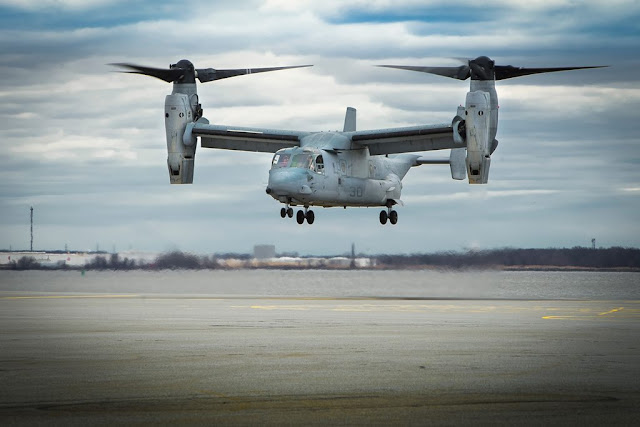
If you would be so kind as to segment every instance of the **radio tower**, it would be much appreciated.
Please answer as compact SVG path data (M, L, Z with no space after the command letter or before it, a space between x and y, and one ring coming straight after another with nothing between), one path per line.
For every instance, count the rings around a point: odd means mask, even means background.
M33 207L30 207L30 222L31 226L30 228L31 234L30 247L30 251L33 252Z

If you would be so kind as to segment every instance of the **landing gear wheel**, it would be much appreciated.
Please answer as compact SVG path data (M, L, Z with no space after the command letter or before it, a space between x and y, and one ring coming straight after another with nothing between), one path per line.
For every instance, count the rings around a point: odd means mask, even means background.
M283 207L284 208L281 208L280 214L282 218L286 218L285 217L287 214L287 209Z
M387 211L384 211L384 210L380 212L380 217L379 215L380 223L383 225L385 225L387 221L388 217Z
M313 224L315 217L314 213L312 210L308 210L306 214L306 219L309 225Z
M293 208L289 207L287 210L287 215L290 219L291 217L292 219L294 212Z
M303 224L305 219L305 215L303 211L301 210L300 209L297 213L296 218L298 224Z
M393 210L391 210L389 214L389 220L392 225L394 225L396 224L398 220L398 216L397 211Z

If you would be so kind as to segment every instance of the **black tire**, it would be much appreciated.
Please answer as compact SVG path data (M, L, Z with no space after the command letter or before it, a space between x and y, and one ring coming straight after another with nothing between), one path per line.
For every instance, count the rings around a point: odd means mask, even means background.
M289 207L287 211L287 214L289 218L292 218L294 213L294 212L293 208Z
M392 225L394 225L396 224L398 220L398 216L397 211L393 210L392 210L389 215L389 220Z
M286 218L285 217L287 214L287 209L283 207L284 208L281 208L280 214L282 218Z
M300 209L297 213L296 219L298 224L303 224L305 219L305 215L303 211L301 210Z
M306 218L309 225L313 224L315 217L314 211L310 210L308 212L307 210Z
M380 221L381 224L384 225L386 224L388 218L387 211L383 210L382 210L379 217Z

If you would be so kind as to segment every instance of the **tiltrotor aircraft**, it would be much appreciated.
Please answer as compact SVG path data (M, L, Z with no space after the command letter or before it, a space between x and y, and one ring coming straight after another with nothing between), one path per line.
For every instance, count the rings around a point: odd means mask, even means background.
M334 207L384 207L379 216L380 224L397 224L398 215L394 205L401 205L402 180L412 167L427 164L449 164L452 178L458 180L468 178L469 184L484 184L488 183L491 155L497 147L498 101L494 81L532 74L599 67L523 68L496 65L489 57L481 56L459 67L425 67L386 65L380 66L434 74L461 80L471 79L465 105L459 107L451 123L360 131L356 130L356 109L347 108L343 132L317 132L282 130L210 124L204 117L197 93L196 77L201 83L247 74L303 67L297 66L245 69L195 69L191 62L183 59L166 70L123 63L113 65L128 69L130 73L142 74L173 83L173 92L165 98L165 123L168 154L168 167L171 184L189 184L193 182L194 160L198 136L203 148L210 148L274 153L266 193L285 205L280 212L282 218L294 216L293 206L301 206L296 215L297 222L313 224L315 216L311 206ZM433 160L414 153L450 149L449 159Z

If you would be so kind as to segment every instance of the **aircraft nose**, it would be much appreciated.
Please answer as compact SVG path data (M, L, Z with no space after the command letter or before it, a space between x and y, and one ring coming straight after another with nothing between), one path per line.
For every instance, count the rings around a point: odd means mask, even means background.
M306 170L295 168L283 168L281 169L275 169L270 171L268 184L266 192L276 198L280 196L291 196L299 194L306 194L310 193L307 177L308 174Z

